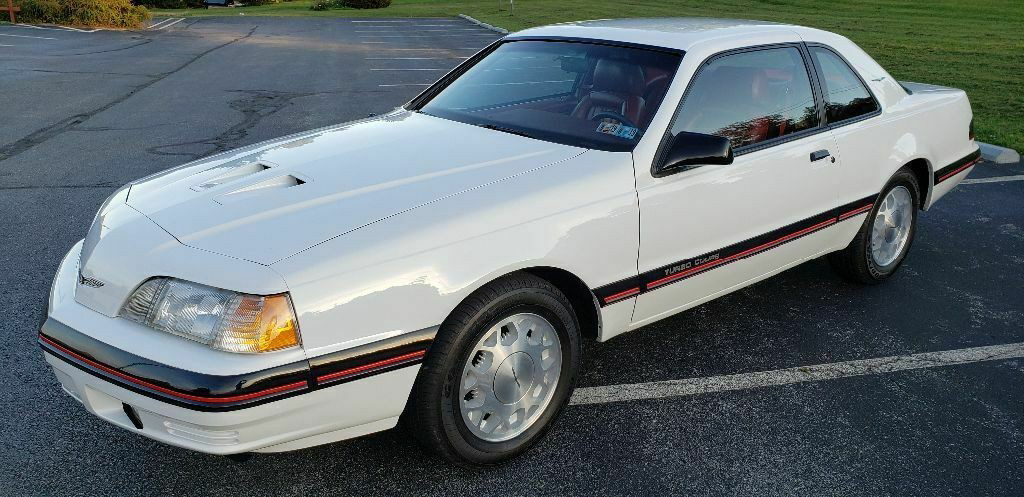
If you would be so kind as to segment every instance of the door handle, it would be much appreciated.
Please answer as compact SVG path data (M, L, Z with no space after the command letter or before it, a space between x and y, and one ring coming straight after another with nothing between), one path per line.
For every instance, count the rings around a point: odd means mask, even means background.
M830 156L830 151L822 149L824 150L820 150L810 153L810 161L812 162L820 160Z

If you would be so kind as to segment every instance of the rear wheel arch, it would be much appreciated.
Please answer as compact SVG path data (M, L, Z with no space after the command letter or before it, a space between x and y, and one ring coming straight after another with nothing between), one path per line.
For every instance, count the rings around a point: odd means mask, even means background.
M917 207L921 210L926 210L930 204L933 185L933 171L931 163L927 159L921 158L917 158L906 163L903 167L909 169L914 175L917 181L920 195L920 205Z

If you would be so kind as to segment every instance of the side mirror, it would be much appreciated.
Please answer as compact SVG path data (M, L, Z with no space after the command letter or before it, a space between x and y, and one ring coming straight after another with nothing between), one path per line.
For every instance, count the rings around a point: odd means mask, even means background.
M710 165L725 165L733 163L733 155L730 140L724 137L699 133L681 132L675 136L667 154L661 166L657 168L656 173L664 173L695 166Z

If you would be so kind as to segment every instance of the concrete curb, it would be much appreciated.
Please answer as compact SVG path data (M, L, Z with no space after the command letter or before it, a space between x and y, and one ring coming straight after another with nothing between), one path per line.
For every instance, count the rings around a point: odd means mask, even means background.
M1020 156L1016 150L979 142L982 156L984 159L995 163L1004 164L1016 163L1020 161Z
M478 20L470 16L463 14L458 14L458 16L484 28L503 34L508 34L508 31L502 28L491 25Z

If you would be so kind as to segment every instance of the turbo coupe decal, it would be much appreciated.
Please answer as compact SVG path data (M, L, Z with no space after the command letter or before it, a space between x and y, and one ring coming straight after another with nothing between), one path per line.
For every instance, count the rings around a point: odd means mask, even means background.
M626 300L642 293L666 286L745 258L751 257L870 211L876 196L872 195L829 211L732 245L688 259L680 261L646 272L641 275L597 288L594 292L602 306Z

